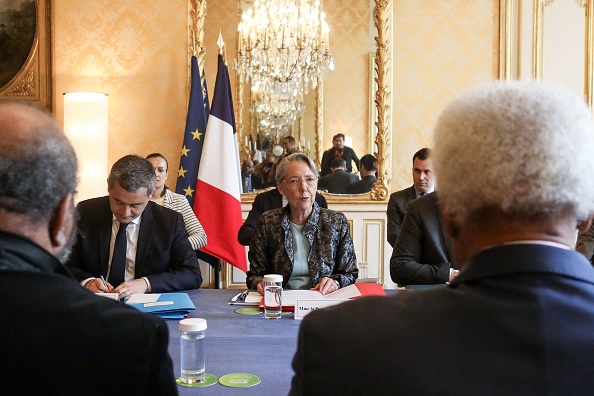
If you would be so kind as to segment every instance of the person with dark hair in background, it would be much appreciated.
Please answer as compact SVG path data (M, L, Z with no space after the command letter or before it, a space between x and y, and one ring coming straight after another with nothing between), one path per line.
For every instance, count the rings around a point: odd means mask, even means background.
M63 265L76 238L76 212L73 198L76 193L77 161L72 146L51 116L30 104L2 100L0 104L0 299L4 302L0 314L0 355L5 363L0 371L0 383L3 393L12 395L65 394L103 395L108 394L161 395L177 395L172 361L167 351L169 335L167 326L163 320L115 301L99 297L79 285Z
M322 191L326 191L335 194L343 194L347 193L348 186L360 180L355 174L346 172L346 164L343 158L335 158L332 162L331 169L331 173L320 178L318 182L318 188Z
M352 173L352 162L355 162L358 170L360 162L352 147L344 146L345 138L345 134L339 133L333 136L333 147L325 151L323 154L321 162L321 178L331 173L332 161L336 158L341 158L345 161L346 167L346 172Z
M247 159L242 162L241 171L241 176L243 193L251 192L254 190L258 190L262 188L262 183L260 178L253 173L254 168L254 164L252 160Z
M78 224L80 229L79 236L67 265L82 285L95 292L117 292L122 298L130 294L152 292L167 292L199 288L202 282L201 272L194 252L189 242L182 214L149 201L155 186L156 176L152 163L144 158L134 155L127 155L118 160L112 167L108 179L108 196L81 201L76 207L80 217ZM99 277L104 276L106 283Z
M347 191L348 194L354 194L365 193L370 192L377 178L376 174L377 170L376 163L377 165L377 160L374 156L370 154L366 154L361 158L360 163L359 171L361 176L361 180L353 183L348 186Z
M207 244L207 237L202 227L188 201L183 195L173 192L165 185L168 175L168 162L164 156L158 153L152 153L145 157L153 166L155 170L156 176L155 188L150 199L154 202L164 207L175 211L183 215L186 230L188 234L188 238L193 250L197 250Z
M498 81L463 94L447 105L439 117L435 130L434 163L439 185L438 196L447 232L451 238L455 259L463 268L449 285L422 291L401 292L389 297L367 297L311 312L302 321L297 350L293 362L295 373L290 394L409 395L590 395L594 386L594 268L583 255L573 250L576 229L583 230L589 226L594 210L594 178L587 177L594 168L594 126L591 110L582 99L565 88L540 82ZM344 368L356 362L356 375Z
M422 148L413 155L413 165L412 170L413 182L413 186L395 192L390 195L387 211L387 240L393 248L400 232L407 204L417 198L433 192L435 188L434 180L433 167L431 157L431 150L428 148Z

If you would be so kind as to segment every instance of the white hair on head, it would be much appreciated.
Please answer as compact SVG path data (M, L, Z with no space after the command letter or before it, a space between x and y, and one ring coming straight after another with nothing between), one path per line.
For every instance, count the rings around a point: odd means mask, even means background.
M482 209L498 207L507 215L528 217L537 216L554 217L563 214L573 215L579 220L585 220L594 210L594 126L590 109L582 100L563 87L541 82L500 81L480 87L462 95L450 103L441 114L435 129L434 163L440 198L445 200L447 212L459 224L465 224L473 215L479 216Z

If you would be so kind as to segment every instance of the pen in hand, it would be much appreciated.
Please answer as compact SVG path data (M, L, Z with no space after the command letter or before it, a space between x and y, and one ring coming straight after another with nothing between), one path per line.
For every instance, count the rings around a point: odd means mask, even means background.
M102 274L100 277L107 292L109 289L107 283L104 277L103 276Z

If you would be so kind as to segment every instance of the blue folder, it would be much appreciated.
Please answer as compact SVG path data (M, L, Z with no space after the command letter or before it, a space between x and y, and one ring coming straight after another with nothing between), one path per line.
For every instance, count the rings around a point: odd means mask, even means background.
M195 310L195 306L189 297L187 293L162 293L159 297L156 302L149 303L127 304L143 312L150 313L165 319L182 319L187 316L191 310Z

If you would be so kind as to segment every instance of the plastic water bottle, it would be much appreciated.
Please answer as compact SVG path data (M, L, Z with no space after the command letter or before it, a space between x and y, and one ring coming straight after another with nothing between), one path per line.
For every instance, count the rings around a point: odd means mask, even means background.
M179 322L179 329L181 332L180 344L181 354L181 381L187 384L191 384L205 381L205 331L207 328L207 323L205 319L197 318L191 318L189 319L184 319Z

